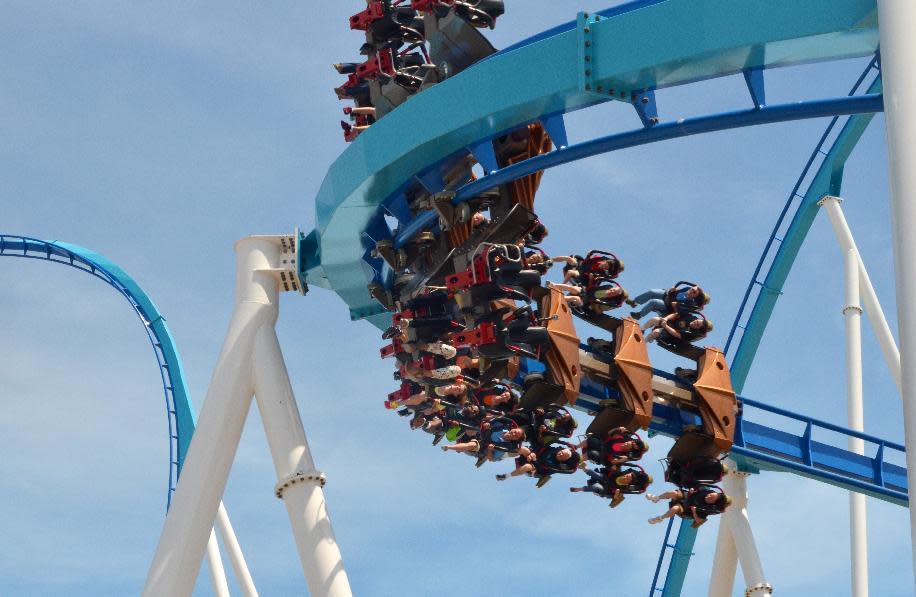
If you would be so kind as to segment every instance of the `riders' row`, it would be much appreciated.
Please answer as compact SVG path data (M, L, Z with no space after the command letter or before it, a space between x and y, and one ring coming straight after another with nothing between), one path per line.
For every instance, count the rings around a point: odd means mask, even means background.
M572 491L587 491L611 500L611 506L618 504L626 493L644 493L652 479L636 464L647 445L627 428L615 428L600 436L587 435L579 446L568 443L577 422L557 400L537 401L536 383L527 384L523 392L510 381L518 377L519 356L542 361L550 340L545 323L550 318L535 298L550 292L551 284L543 285L542 278L555 263L564 263L564 282L552 288L568 293L560 299L582 315L598 314L621 306L629 298L616 279L623 270L623 262L609 252L593 251L586 256L550 257L539 247L548 230L536 219L516 245L482 244L474 250L467 271L445 276L443 286L429 286L398 297L391 327L383 335L393 343L381 351L384 356L395 356L399 364L395 377L402 381L402 388L390 396L387 405L410 417L410 427L432 433L436 444L446 437L454 442L442 449L476 455L479 464L515 457L515 470L497 479L523 475L537 476L539 487L554 474L571 474L582 466L589 478L587 484ZM648 311L661 311L659 320L665 322L699 313L709 299L697 285L677 285L654 303L656 291L638 296ZM474 217L476 227L490 224L484 217ZM405 270L398 273L410 280L418 274ZM588 469L587 460L598 466Z
M344 62L333 65L339 74L347 75L347 80L334 90L340 100L352 100L356 106L343 108L348 120L341 121L345 140L351 141L388 111L422 88L440 81L455 73L456 61L440 61L436 49L441 45L448 45L458 48L471 44L461 44L462 39L450 40L451 44L438 44L431 50L428 46L427 32L439 31L438 22L444 19L460 19L470 28L494 28L497 18L504 13L503 0L368 0L366 9L349 18L350 29L365 32L365 41L358 51L364 58L362 62Z

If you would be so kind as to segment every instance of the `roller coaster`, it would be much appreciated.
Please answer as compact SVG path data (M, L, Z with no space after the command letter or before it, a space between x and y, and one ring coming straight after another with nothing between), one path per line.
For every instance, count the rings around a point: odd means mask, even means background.
M499 51L484 36L507 8L498 0L369 0L349 21L350 29L365 34L361 61L334 65L346 79L335 91L346 104L341 124L348 149L332 164L315 199L316 227L311 232L240 240L236 312L198 426L165 320L137 284L109 260L74 245L15 236L0 236L0 255L50 260L82 269L108 283L128 299L147 329L163 380L169 424L168 515L144 595L190 594L212 526L248 402L255 394L263 411L270 397L292 397L274 330L277 292L328 288L343 300L353 321L366 320L382 332L381 358L394 358L396 383L384 404L445 450L469 453L481 464L515 459L515 467L496 478L533 476L535 489L560 476L587 481L581 488L625 509L625 496L646 493L653 481L638 464L651 437L660 434L676 440L665 460L670 502L668 526L649 594L680 595L696 534L708 517L722 514L747 580L746 595L771 594L754 547L734 512L743 510L741 475L770 471L788 472L908 508L908 471L888 455L906 453L902 444L743 397L744 381L796 256L823 202L841 195L844 164L874 115L886 109L882 88L889 55L875 0L817 1L640 0L589 13ZM588 157L689 135L820 117L832 117L786 201L748 285L723 350L702 343L710 328L702 285L685 281L633 297L625 288L624 257L611 248L570 247L564 256L548 255L542 247L551 225L536 215L536 196L545 170ZM280 479L275 494L285 501L312 595L349 595L349 587L323 506L323 477L311 460L301 421L286 407L263 415ZM853 58L871 58L848 95L780 104L767 104L765 74L770 69ZM744 76L749 104L728 112L667 121L655 106L657 91L735 74ZM610 102L631 104L642 127L575 143L568 138L563 115ZM881 345L906 399L905 366L888 329ZM680 358L683 366L665 372L652 364L650 342ZM865 306L879 335L888 327L865 283ZM581 414L592 417L579 443L571 443ZM553 265L563 263L563 282L547 282ZM721 594L732 594L729 580L713 580ZM582 325L596 337L580 337ZM652 310L659 316L639 324Z

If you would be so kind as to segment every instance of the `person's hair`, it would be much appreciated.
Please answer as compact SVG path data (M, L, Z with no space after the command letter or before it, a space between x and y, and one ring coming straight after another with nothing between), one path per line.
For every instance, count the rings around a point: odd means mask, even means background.
M636 470L630 469L628 472L632 473L633 477L630 486L634 488L643 489L647 488L652 483L652 477L642 470Z

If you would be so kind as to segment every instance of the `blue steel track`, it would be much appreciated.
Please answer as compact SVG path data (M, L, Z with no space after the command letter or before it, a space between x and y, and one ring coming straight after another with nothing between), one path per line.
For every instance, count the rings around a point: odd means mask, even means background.
M102 256L83 247L57 241L46 241L20 236L0 235L0 257L16 257L48 261L65 265L81 270L103 281L125 297L140 319L152 345L160 372L166 404L169 439L169 457L167 507L170 503L191 439L195 426L196 417L190 400L180 359L171 334L165 319L147 294L130 276L114 263Z
M588 15L517 43L416 96L363 133L330 168L316 198L316 229L304 238L299 259L303 281L334 290L348 305L352 319L367 319L378 327L387 326L387 314L365 292L368 282L390 283L391 271L370 253L377 240L392 240L400 247L421 230L439 231L435 212L411 214L404 191L418 181L432 194L445 188L438 165L470 151L483 167L486 175L457 189L455 202L465 201L484 191L535 172L597 154L688 135L769 123L828 116L850 116L830 151L825 153L819 169L781 240L773 233L754 275L729 338L730 346L737 328L745 330L731 368L739 393L781 288L815 215L817 201L824 193L838 192L845 160L875 113L883 110L879 77L863 95L767 106L763 74L768 69L805 63L867 56L877 53L877 14L874 0L767 1L735 0L640 0ZM908 506L905 470L885 461L886 451L904 452L903 446L744 398L733 455L746 470L775 470L795 473L898 504ZM743 72L754 107L685 120L653 123L655 90ZM645 128L569 145L562 114L609 101L634 102ZM492 138L530 122L541 122L559 149L500 169L492 158ZM695 533L678 542L664 589L652 587L651 594L679 595ZM828 430L875 445L875 458L863 457L815 439ZM651 428L676 437L689 415L660 408ZM787 428L804 426L798 435L755 422L749 414L762 412L785 419ZM764 281L758 279L769 251L779 244ZM781 214L778 229L798 194L799 183ZM741 325L750 296L759 287L751 314ZM578 407L589 410L589 389L584 386ZM649 113L636 101L644 98L648 103ZM591 44L582 49L586 33ZM398 222L389 227L386 216Z

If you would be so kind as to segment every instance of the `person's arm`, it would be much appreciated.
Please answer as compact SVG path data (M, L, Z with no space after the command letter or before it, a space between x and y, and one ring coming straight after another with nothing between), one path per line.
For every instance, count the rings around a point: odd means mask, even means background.
M670 334L676 338L681 339L681 335L674 327L670 325L669 318L672 316L669 316L662 320L662 325L665 330Z
M693 528L697 528L706 522L705 520L700 518L697 513L697 509L696 506L691 506L691 510L692 516L695 522L693 524Z

